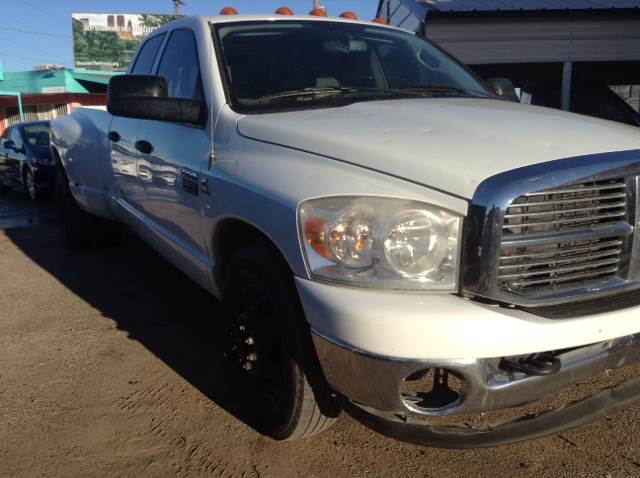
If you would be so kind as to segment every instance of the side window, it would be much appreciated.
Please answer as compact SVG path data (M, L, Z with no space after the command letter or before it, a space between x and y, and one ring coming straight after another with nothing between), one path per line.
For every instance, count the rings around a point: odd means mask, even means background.
M10 134L10 138L14 143L16 147L17 151L18 150L22 149L23 145L23 142L22 137L18 128L13 128Z
M163 53L157 72L157 76L164 77L167 82L168 88L168 95L170 98L193 99L201 99L203 96L200 72L198 60L196 42L193 33L189 30L176 30L171 35Z
M0 137L0 141L4 142L4 141L8 140L10 131L10 128L5 129L5 130ZM1 144L0 144L1 147L3 145Z
M164 38L165 34L157 35L147 40L141 48L141 50L137 57L131 73L137 75L147 75L151 74L152 67L157 54Z

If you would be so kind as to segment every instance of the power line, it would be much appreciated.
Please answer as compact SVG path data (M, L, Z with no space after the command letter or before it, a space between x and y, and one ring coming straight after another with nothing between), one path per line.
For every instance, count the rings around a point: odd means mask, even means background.
M0 37L0 41L9 43L22 47L26 46L24 44L14 40L2 37ZM41 54L48 55L50 54L50 52L34 47L30 45L28 49Z
M41 5L35 5L29 1L27 0L21 0L22 2L23 3L33 8L32 12L40 13L41 14L48 17L53 16L59 15L62 13L53 11L47 9L43 9Z
M33 31L14 28L8 27L0 27L0 30L4 30L19 33L29 34L57 38L71 38L71 35L53 34L55 33L39 32Z
M36 61L40 62L64 64L68 64L68 61L54 60L56 59L47 58L49 59L40 58L26 57L17 55L9 54L4 52L0 52L0 56L4 56L30 61Z
M39 28L33 24L30 23L19 17L14 14L9 14L11 15L0 13L0 17L2 17L11 22L12 22L21 27L24 27L28 29L32 29Z

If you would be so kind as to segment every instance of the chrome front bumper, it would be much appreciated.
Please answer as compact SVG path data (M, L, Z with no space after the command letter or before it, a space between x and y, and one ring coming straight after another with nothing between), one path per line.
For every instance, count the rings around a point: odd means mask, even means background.
M556 373L545 376L537 376L501 369L499 365L501 358L430 361L408 360L372 355L325 336L317 330L312 329L315 347L327 381L334 391L346 398L353 404L376 415L387 416L397 415L406 416L437 417L453 415L471 415L496 410L511 408L538 402L573 385L584 381L604 370L613 369L640 363L640 334L637 334L573 349L557 355L561 367ZM454 373L462 382L458 399L440 408L428 408L417 406L402 394L401 388L406 378L427 369L445 369Z

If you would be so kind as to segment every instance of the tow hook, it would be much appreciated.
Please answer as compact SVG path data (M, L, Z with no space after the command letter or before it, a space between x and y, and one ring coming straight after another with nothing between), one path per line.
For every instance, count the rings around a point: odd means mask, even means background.
M555 374L561 369L561 361L551 352L543 352L525 356L506 358L501 359L500 367L504 370L519 372L529 375L540 376L546 376Z

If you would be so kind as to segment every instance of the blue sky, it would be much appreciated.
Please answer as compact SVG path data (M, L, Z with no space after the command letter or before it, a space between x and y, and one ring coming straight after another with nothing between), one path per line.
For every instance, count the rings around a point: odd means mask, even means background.
M0 12L0 55L5 71L18 71L31 69L34 65L46 63L59 64L72 67L71 16L72 12L92 13L173 13L173 0L2 0ZM185 0L188 5L182 8L182 13L190 15L214 15L224 6L231 5L242 13L270 13L280 6L290 6L297 13L307 13L311 8L313 0ZM379 0L321 0L321 4L327 7L330 15L337 15L346 10L355 11L361 18L372 19Z

